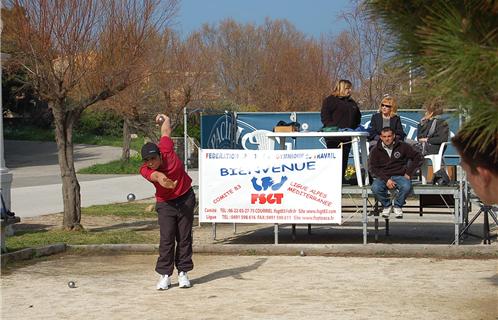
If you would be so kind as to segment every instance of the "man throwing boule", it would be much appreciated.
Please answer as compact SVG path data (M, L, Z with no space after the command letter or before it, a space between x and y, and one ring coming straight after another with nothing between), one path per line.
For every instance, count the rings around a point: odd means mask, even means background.
M174 150L174 144L170 136L172 130L169 117L163 114L158 114L155 122L161 125L161 138L157 145L151 142L147 143L142 147L141 154L144 162L140 169L141 175L155 185L156 208L160 233L159 255L155 270L161 275L156 287L159 290L167 290L171 285L171 279L175 265L178 272L178 283L180 288L187 288L191 286L187 273L193 269L192 252L192 230L194 210L196 201L194 192L191 186L192 180L185 171L184 166Z

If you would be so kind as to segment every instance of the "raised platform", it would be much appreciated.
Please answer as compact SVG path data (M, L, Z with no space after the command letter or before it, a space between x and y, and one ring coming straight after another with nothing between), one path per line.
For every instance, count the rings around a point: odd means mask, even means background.
M439 204L435 207L441 208L442 207L450 209L446 212L439 211L438 214L452 214L454 223L454 239L453 244L459 244L459 240L461 236L460 229L468 217L468 200L466 196L467 192L466 185L462 183L446 186L428 185L430 184L423 185L415 182L413 186L413 196L432 196L439 197L443 206ZM352 215L361 214L361 220L363 232L363 244L367 244L369 219L374 219L375 240L377 240L379 216L375 214L375 201L371 190L371 186L362 186L342 185L342 195L359 196L359 200L357 205L347 206L354 209ZM279 244L279 224L274 224L274 244ZM292 239L296 240L296 224L292 224ZM212 226L213 239L216 239L216 222ZM417 205L418 211L414 213L422 214L422 208ZM308 223L308 234L311 234L311 225ZM234 233L236 233L236 224L233 223ZM385 225L388 229L388 218ZM349 221L348 217L345 221ZM343 213L347 211L343 210Z
M463 182L448 186L440 186L428 184L419 184L415 183L413 186L413 195L418 196L433 195L440 197L442 203L444 203L447 208L453 210L453 217L455 228L455 238L453 243L458 245L460 237L460 228L468 214L468 203L466 195L466 186ZM360 195L362 199L362 208L357 209L363 213L363 243L367 245L367 240L368 232L367 228L369 216L377 220L379 218L372 214L375 210L374 201L369 201L369 197L374 197L370 186L361 187L359 186L342 186L342 194L356 195ZM454 201L447 201L450 199ZM377 231L377 224L376 226L376 233Z

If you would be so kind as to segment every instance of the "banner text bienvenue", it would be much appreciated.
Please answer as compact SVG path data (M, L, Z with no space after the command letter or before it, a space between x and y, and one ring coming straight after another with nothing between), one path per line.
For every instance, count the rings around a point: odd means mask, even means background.
M199 214L201 222L269 223L341 223L341 174L342 154L340 149L310 150L248 150L202 149L199 156L200 166L200 201Z

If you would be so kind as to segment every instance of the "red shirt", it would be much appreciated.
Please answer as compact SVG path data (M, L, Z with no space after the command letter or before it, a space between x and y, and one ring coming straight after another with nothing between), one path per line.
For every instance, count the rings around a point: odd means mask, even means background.
M157 171L164 173L169 179L178 181L177 186L173 189L168 189L163 187L157 182L152 182L151 179L151 174L155 171L147 167L145 163L141 166L140 171L142 176L153 183L156 189L155 197L157 202L164 202L178 198L187 192L191 187L192 180L185 171L183 162L178 157L174 150L174 144L171 138L164 135L160 140L158 146L161 153L162 163Z

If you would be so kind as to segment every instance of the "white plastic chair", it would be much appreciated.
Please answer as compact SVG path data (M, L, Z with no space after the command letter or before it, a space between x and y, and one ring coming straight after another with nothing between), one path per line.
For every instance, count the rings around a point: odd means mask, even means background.
M274 140L267 137L266 134L272 131L262 130L255 130L255 131L245 134L242 139L242 146L246 149L246 145L247 139L250 144L254 144L258 146L258 150L273 150L275 147L275 142Z
M448 143L449 142L443 142L441 145L437 154L430 154L425 156L424 158L424 162L421 168L422 180L422 184L427 184L428 169L429 161L433 168L433 173L434 173L441 169L441 168L444 164L444 160L443 155L445 150Z

